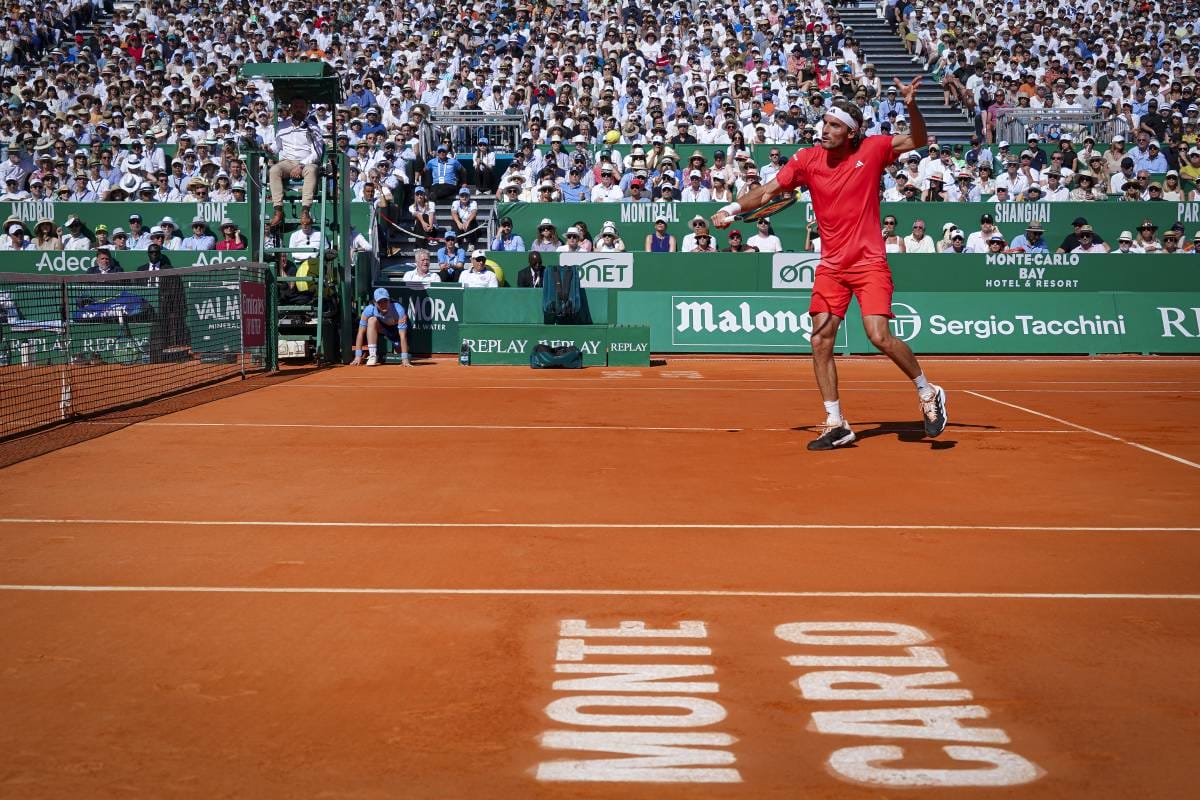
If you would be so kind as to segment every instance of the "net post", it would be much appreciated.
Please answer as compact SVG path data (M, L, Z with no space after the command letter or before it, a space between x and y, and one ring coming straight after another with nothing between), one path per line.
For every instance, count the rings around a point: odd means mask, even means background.
M65 420L72 415L72 392L71 377L72 345L72 330L69 303L68 282L64 280L58 283L59 293L59 312L63 321L63 344L65 352L65 358L60 370L60 420Z
M249 356L246 345L245 332L245 302L244 287L245 279L251 276L251 271L241 268L237 268L239 322L240 328L238 340L239 344L239 362L241 379L245 380L247 376L246 371L246 362Z
M274 372L278 370L278 295L276 289L276 277L274 269L267 265L263 269L267 309L266 353L264 361L268 372Z

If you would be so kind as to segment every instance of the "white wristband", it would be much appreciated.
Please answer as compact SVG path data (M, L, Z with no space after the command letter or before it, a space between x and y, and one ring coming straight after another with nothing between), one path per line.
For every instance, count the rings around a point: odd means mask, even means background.
M741 208L740 203L735 201L728 204L720 210L724 212L728 215L735 215L741 213Z

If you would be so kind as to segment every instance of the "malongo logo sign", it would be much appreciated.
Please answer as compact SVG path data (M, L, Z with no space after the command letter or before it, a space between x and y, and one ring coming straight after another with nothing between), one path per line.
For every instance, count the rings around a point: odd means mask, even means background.
M711 350L731 350L746 351L803 348L811 339L812 321L808 312L809 294L738 295L710 295L672 296L672 345L686 347L700 347ZM843 325L838 334L837 349L846 349L849 343Z
M564 253L560 255L560 264L574 267L580 272L580 285L584 288L633 288L634 257L632 253L596 253Z

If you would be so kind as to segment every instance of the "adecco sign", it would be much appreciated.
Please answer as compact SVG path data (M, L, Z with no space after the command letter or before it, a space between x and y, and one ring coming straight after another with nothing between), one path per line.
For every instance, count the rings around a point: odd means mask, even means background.
M803 290L812 290L814 282L815 273L820 260L819 254L805 253L774 253L772 261L772 281L771 285L773 289Z
M573 266L579 270L581 288L633 288L634 257L632 253L592 253L560 253L559 260L560 265Z

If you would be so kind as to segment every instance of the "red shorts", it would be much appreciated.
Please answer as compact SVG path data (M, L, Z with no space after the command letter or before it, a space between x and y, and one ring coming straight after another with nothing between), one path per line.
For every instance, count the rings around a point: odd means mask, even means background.
M858 266L852 269L832 270L822 264L817 268L810 305L810 314L829 313L845 319L852 295L857 299L863 316L877 315L893 318L891 310L893 287L892 275L886 263Z

